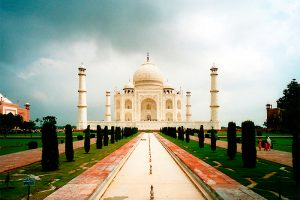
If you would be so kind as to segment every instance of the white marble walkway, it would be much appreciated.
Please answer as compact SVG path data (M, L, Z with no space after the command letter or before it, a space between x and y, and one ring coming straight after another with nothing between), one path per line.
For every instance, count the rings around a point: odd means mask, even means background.
M176 163L152 133L151 134L145 133L140 142L129 158L105 192L101 199L108 200L136 199L137 200L150 199L150 188L153 184L154 199L157 200L171 199L186 200L197 200L204 199L199 191L195 187ZM149 144L149 138L150 142L151 161L150 163ZM150 165L152 165L152 174L150 174Z

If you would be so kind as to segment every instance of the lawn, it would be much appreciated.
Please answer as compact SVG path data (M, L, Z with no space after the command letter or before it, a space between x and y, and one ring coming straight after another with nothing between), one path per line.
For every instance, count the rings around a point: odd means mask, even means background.
M137 136L137 134L134 135L119 141L114 144L110 144L102 149L96 149L96 145L91 145L91 149L89 154L85 154L84 147L76 150L75 149L74 162L67 162L64 154L60 154L60 165L59 170L46 172L42 170L40 162L24 167L14 170L10 172L10 176L11 180L8 188L6 188L4 181L6 177L6 174L0 174L0 199L21 199L26 197L27 193L27 188L23 184L23 179L29 176L29 175L34 176L38 179L35 184L32 188L32 194L31 199L42 199L64 185L72 179L80 174L98 161L102 159L126 143L133 138Z
M273 146L272 148L276 150L284 151L288 152L292 152L292 139L291 137L287 138L275 137L274 138L270 137L272 142ZM227 137L221 137L218 139L225 141L227 141ZM262 135L262 140L266 140L267 139L263 136ZM256 143L257 145L257 142Z
M279 164L261 159L257 159L257 164L256 168L247 168L243 167L241 153L237 153L236 159L232 160L228 160L227 154L227 150L222 148L217 148L216 152L212 152L209 145L205 145L205 148L200 149L197 142L192 140L188 143L170 137L163 134L161 135L202 160L226 174L237 181L246 186L250 186L252 182L258 183L254 187L250 188L255 192L263 196L268 199L278 199L278 195L275 194L281 193L285 197L291 199L300 199L300 187L295 185L293 178L292 168Z
M30 137L32 136L28 133L29 134L9 134L9 137L5 138L1 137L0 140L0 155L4 155L6 154L18 152L26 150L28 150L28 142L33 141L39 142L38 143L38 147L42 147L41 134L39 133L33 133L33 138ZM58 139L58 143L64 143L65 138L64 140L65 134L63 133L57 133L59 138ZM77 135L85 135L82 133L73 133L74 141L77 141L76 136L77 138Z

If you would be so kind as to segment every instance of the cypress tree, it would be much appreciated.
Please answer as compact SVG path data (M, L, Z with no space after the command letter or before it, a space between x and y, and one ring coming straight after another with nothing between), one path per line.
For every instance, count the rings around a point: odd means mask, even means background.
M242 156L243 162L245 167L250 168L255 168L256 166L256 153L257 155L256 148L255 131L255 127L253 122L251 121L246 121L242 123Z
M214 151L216 150L216 138L217 140L216 135L216 130L214 130L213 127L210 131L211 135L211 150Z
M120 127L116 127L116 137L117 141L121 140L121 128Z
M65 127L65 153L67 161L69 162L73 161L74 157L73 143L72 128L70 124L67 124Z
M104 135L103 133L104 139L103 144L105 145L103 146L108 146L109 137L108 136L108 128L106 125L104 129Z
M228 123L227 134L228 145L227 150L227 154L230 159L234 159L236 155L237 149L236 131L236 124L234 122L230 122Z
M96 147L98 149L102 149L102 145L103 147L102 143L103 137L101 127L100 125L97 125L97 132Z
M204 148L204 132L203 125L201 125L200 128L198 136L199 140L199 146L200 148Z
M111 129L111 141L110 139L111 144L114 144L115 142L115 135L114 126L112 126Z
M116 127L115 130L115 142L119 141L118 140L118 127Z
M185 135L186 133L186 142L189 143L190 139L189 134L190 136L190 129L187 129Z
M84 142L84 148L86 153L89 153L90 149L90 125L88 125L86 130L84 131L85 135Z
M299 186L300 184L300 141L299 134L295 132L293 135L292 150L293 166L294 175L294 179Z
M58 143L56 130L55 121L48 120L48 122L46 118L42 127L42 142L43 146L42 153L42 162L41 160L43 170L54 170L58 169L59 163L59 156Z

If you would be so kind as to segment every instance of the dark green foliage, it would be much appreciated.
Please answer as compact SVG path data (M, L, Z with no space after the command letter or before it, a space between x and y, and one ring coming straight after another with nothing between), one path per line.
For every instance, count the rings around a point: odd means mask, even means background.
M84 130L85 135L84 142L84 148L86 153L89 153L90 149L90 124L89 126L88 124L87 129Z
M31 141L29 142L28 143L28 149L34 149L38 148L38 142L36 141Z
M95 134L93 133L91 133L90 136L90 138L95 138Z
M98 149L102 149L103 143L102 145L103 136L102 132L101 127L100 125L97 125L97 133L96 148Z
M260 137L262 136L262 131L257 131L257 136Z
M72 128L70 124L67 124L65 127L65 153L67 161L69 162L73 161L74 157L73 141Z
M82 135L78 135L77 138L77 140L83 140L83 136Z
M204 132L203 125L201 125L200 128L198 135L199 142L199 146L200 148L204 148L204 138L205 140L204 136Z
M227 135L228 145L227 150L227 154L230 159L234 159L236 155L237 149L236 131L236 124L233 122L229 122L228 124Z
M184 139L184 135L182 133L182 128L180 127L179 126L177 130L178 134L178 140L179 140L183 141Z
M120 127L116 127L115 134L115 140L118 141L122 139L121 136L121 128Z
M9 114L0 114L0 131L1 135L3 133L6 137L6 133L7 134L14 128L16 123L15 122L15 116L11 113L7 113Z
M11 180L10 176L10 172L8 171L6 175L5 180L6 188L8 188L10 180Z
M191 130L191 129L188 128L185 133L186 137L187 138L185 138L187 143L191 142L190 141L190 136L189 138Z
M59 163L59 158L58 143L56 129L56 125L55 127L56 121L54 117L54 120L51 116L44 118L47 119L52 119L50 120L44 120L44 122L42 128L42 147L43 145L42 152L42 162L41 160L43 170L54 170L58 169Z
M125 127L124 130L123 136L126 137L128 137L138 132L138 129L135 127Z
M161 132L171 137L176 138L177 138L176 127L163 127L161 130Z
M216 150L216 146L217 134L216 136L217 132L217 131L212 128L210 131L209 129L209 131L211 135L211 150L214 151Z
M108 146L109 137L108 136L108 128L109 127L105 126L103 135L104 137L104 141L103 142L104 146Z
M283 93L284 96L277 100L277 105L281 110L282 108L282 128L286 129L287 130L293 134L292 153L293 158L293 162L294 178L297 184L300 184L300 143L299 139L300 129L300 85L294 78L289 85L288 83L287 89L284 90Z
M115 133L114 126L112 126L111 129L111 136L110 140L111 144L114 144L115 142Z
M256 159L257 155L256 148L255 127L253 121L246 121L242 123L242 155L244 166L248 168L255 168L256 166Z
M299 135L295 134L293 136L292 150L293 162L293 164L294 178L297 184L300 184L300 140Z
M277 105L280 109L284 109L282 111L282 127L290 131L292 131L292 133L295 133L295 131L299 130L300 122L300 84L294 79L288 84L287 89L284 90L283 93L284 96L278 99L277 101ZM298 131L297 134L299 134Z

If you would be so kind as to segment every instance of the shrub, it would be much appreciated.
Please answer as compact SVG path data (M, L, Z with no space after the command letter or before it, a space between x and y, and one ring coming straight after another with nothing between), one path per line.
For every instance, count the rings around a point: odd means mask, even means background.
M42 162L41 160L43 170L54 170L58 169L59 164L59 160L58 141L57 136L55 123L52 121L45 121L42 127L42 147L43 145L42 154Z
M36 141L31 141L29 142L28 143L28 149L34 149L38 148L38 142Z
M69 124L65 126L65 138L66 142L65 143L65 153L67 161L69 162L73 161L74 157L73 143L72 128L70 124Z
M95 134L93 132L91 135L90 133L90 138L95 138Z
M84 130L85 135L84 144L84 148L86 153L89 153L90 149L90 124L89 126L88 124L87 129Z
M108 128L109 127L105 126L103 135L104 137L104 141L103 142L104 146L108 146L109 137L108 136Z
M211 150L214 151L216 150L216 146L217 134L216 136L217 131L212 128L209 132L210 132L211 136Z
M199 146L200 148L204 148L204 132L203 125L201 125L200 128L198 136L199 140Z
M98 149L102 149L102 143L103 137L101 127L100 125L97 125L97 133L96 148Z
M242 123L242 156L243 162L245 167L250 168L255 168L256 166L256 148L255 131L255 127L253 122L251 121L246 121Z
M186 142L189 143L190 139L189 134L190 136L191 129L187 129L185 133L186 135Z
M227 154L230 159L234 159L236 155L237 150L237 146L236 129L236 124L233 122L229 122L228 125L227 134L228 146L227 150Z
M298 133L294 133L293 135L292 150L293 163L294 179L298 185L299 183L300 185L300 139Z
M114 126L112 126L111 129L111 136L110 140L111 144L114 144L115 140L115 135Z
M83 140L83 136L82 135L78 135L77 138L77 140Z
M210 138L210 136L207 132L205 135L205 138Z
M120 127L116 127L115 136L116 136L115 139L117 141L121 140L121 128Z

